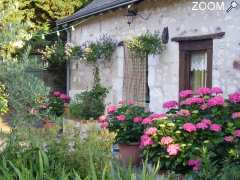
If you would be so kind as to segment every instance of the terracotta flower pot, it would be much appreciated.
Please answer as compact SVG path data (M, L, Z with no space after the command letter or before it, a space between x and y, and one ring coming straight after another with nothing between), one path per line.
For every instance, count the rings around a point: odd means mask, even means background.
M119 145L119 149L120 161L125 165L129 165L131 163L133 165L137 165L139 164L141 160L140 155L140 151L139 144L135 143L137 144L119 144L118 147Z

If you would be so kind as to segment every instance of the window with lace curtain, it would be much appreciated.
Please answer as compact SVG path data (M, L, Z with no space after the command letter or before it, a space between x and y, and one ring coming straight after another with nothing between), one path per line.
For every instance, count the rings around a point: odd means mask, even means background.
M179 83L180 90L188 89L192 89L194 90L200 87L211 87L212 83L212 45L213 41L211 40L199 40L197 41L188 41L180 42L180 54L179 71L180 79Z

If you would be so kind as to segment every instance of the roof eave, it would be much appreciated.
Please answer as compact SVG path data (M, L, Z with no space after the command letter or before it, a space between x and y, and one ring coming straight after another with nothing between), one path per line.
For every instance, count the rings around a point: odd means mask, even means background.
M72 16L69 16L64 18L60 20L58 20L56 21L56 25L59 26L63 25L67 23L69 23L82 19L87 18L87 17L101 13L114 9L124 6L137 2L142 1L140 0L131 0L131 1L123 3L113 6L109 7L96 11L89 13L85 15L74 17L76 18L71 19Z

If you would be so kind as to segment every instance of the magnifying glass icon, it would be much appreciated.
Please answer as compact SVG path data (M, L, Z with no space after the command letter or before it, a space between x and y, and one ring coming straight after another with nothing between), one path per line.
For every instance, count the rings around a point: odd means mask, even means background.
M231 10L235 8L239 5L236 1L232 1L229 8L227 9L227 13L231 11Z

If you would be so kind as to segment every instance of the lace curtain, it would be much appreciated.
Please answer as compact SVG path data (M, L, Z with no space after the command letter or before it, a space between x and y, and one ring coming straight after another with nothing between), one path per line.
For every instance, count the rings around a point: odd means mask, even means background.
M191 71L190 80L192 89L194 90L200 87L206 87L207 83L207 53L204 51L200 51L196 52L192 52L191 55Z

